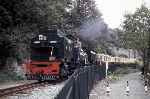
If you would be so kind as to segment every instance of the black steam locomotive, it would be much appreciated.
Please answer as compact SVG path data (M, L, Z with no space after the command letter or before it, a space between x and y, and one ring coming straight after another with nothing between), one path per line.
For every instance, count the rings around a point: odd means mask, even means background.
M63 33L60 31L56 29L49 29L51 30L44 31L32 39L31 46L31 51L30 60L28 63L27 62L25 67L26 69L26 74L28 79L35 80L51 80L58 79L61 77L65 77L73 73L73 72L76 68L80 68L80 66L83 66L88 63L87 59L87 55L83 50L81 46L81 42L77 39L73 39L68 37Z

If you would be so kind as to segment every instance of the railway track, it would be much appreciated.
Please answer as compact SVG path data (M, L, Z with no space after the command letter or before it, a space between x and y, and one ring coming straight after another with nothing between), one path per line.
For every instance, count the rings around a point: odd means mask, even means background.
M15 86L16 87L12 87L4 89L0 89L0 97L2 97L15 94L16 93L26 90L31 89L38 87L43 86L49 83L47 82L35 82L33 83L27 84Z

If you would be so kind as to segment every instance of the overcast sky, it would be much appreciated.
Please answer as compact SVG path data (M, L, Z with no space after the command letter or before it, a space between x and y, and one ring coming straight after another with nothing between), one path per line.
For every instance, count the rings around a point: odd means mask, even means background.
M100 12L104 15L102 16L105 22L107 23L110 28L115 28L120 27L120 25L123 20L123 15L126 13L133 13L136 9L137 8L141 6L141 4L146 4L146 6L150 7L150 0L95 0L97 5L100 10Z

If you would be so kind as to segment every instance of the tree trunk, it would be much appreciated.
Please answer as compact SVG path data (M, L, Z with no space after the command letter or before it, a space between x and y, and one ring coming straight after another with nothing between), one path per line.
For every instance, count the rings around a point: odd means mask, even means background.
M148 50L146 49L144 49L143 52L143 58L142 56L143 60L144 72L145 77L146 76L149 70L147 69L149 69L148 64L149 66L148 61L148 52L147 54Z
M129 54L129 58L131 58L131 53L130 49L128 50Z
M150 72L150 34L149 32L149 36L148 45L148 54L147 52L148 58L148 64L149 74ZM150 29L149 30L150 32Z
M135 49L134 51L133 49L134 54L134 58L136 58L136 54L137 54Z

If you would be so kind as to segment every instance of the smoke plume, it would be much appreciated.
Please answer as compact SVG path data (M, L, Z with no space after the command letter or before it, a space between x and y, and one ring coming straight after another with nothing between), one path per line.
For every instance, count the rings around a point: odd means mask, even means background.
M79 32L81 37L82 36L84 38L89 38L87 39L93 40L98 37L101 36L105 36L107 32L108 28L106 23L104 22L102 18L96 18L98 19L93 19L83 23L82 26L81 25Z

